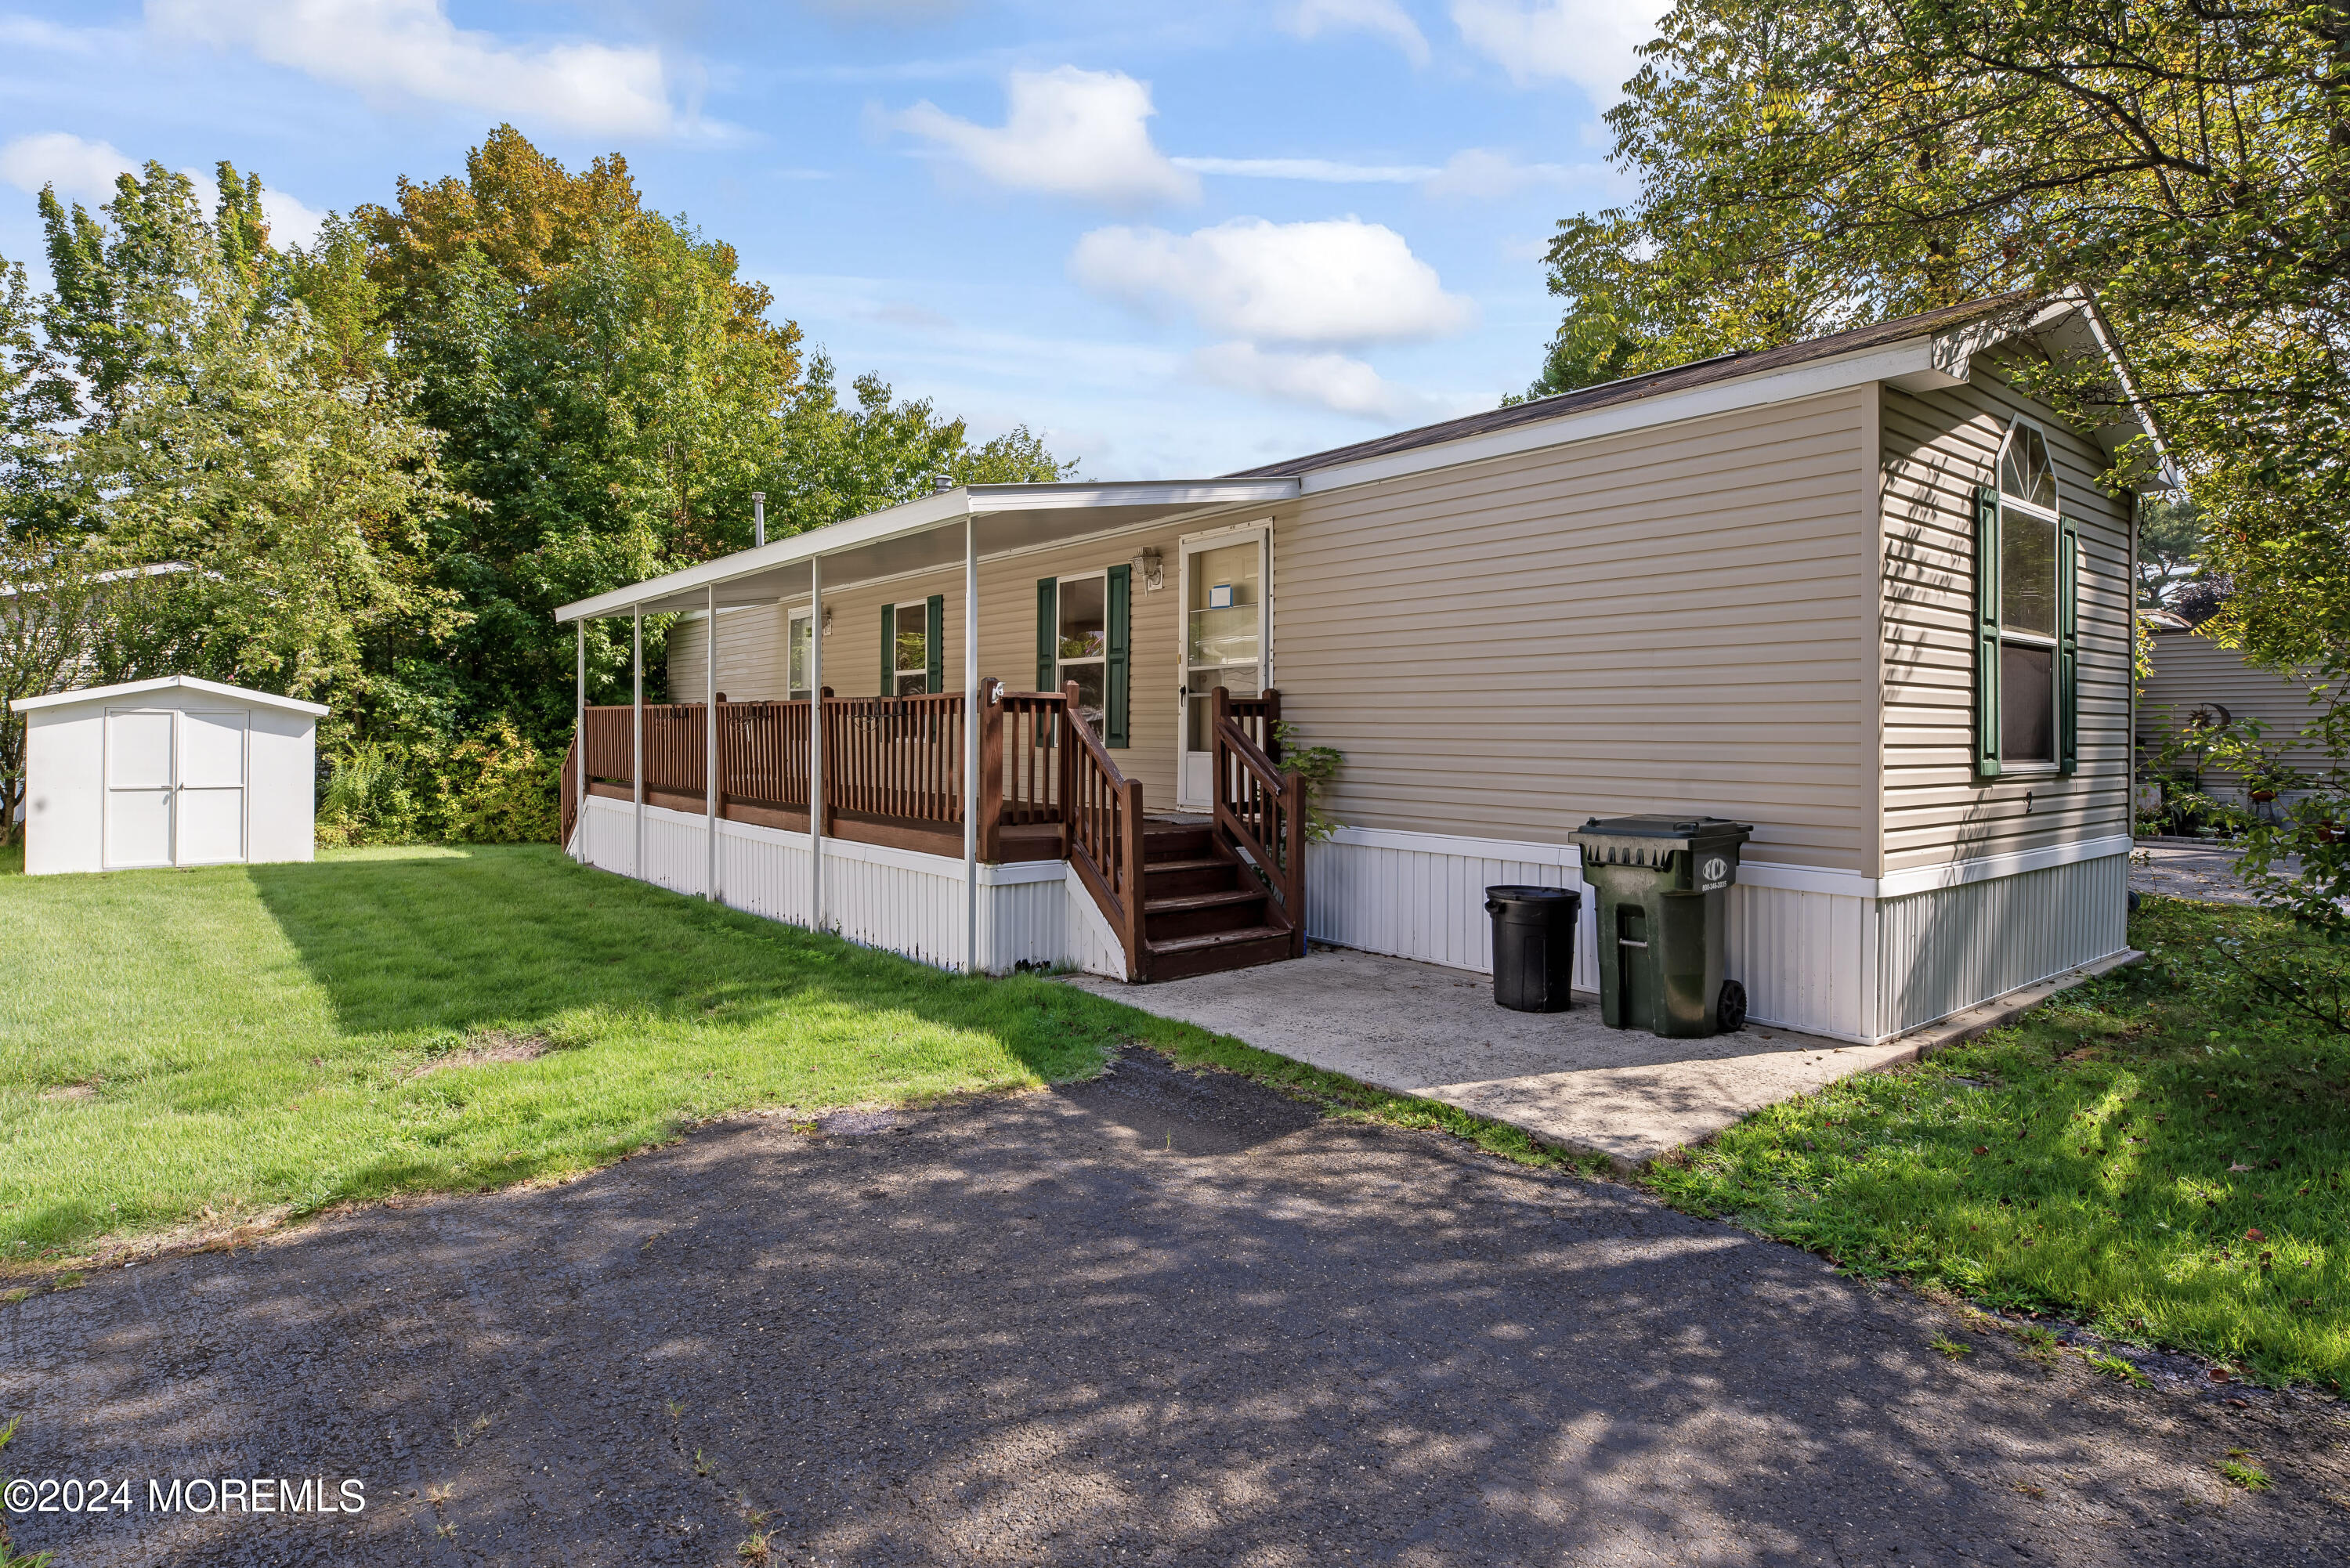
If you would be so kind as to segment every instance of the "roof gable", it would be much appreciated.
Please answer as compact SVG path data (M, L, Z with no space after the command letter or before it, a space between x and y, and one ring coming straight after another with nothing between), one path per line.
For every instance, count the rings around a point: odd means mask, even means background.
M22 712L141 695L169 690L185 690L234 700L245 704L320 717L329 712L328 706L182 675L176 675L17 700L11 704L13 711Z

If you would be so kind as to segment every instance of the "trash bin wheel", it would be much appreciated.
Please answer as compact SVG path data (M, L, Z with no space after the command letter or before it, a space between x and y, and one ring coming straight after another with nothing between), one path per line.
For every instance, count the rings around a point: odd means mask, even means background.
M1747 996L1742 983L1736 980L1727 980L1722 983L1718 1004L1718 1025L1721 1033L1736 1033L1743 1029L1747 1019Z

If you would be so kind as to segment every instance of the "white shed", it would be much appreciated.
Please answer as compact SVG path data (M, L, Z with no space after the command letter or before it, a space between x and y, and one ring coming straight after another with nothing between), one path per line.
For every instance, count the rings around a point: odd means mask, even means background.
M42 874L161 867L311 860L314 851L316 724L326 706L183 676L174 676L17 701L13 709L26 718L26 872Z

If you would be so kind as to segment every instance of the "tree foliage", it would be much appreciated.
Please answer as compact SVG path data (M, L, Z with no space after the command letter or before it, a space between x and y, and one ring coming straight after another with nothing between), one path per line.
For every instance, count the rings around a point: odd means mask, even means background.
M502 126L448 179L399 182L390 202L329 219L306 248L272 242L258 177L219 164L209 213L188 178L151 162L95 212L40 192L52 288L36 296L20 267L0 263L0 538L16 552L0 575L22 582L109 576L108 635L67 660L74 678L186 671L323 700L335 710L323 742L354 780L344 797L422 802L388 815L420 830L476 833L536 817L442 775L455 768L537 790L571 727L574 632L551 618L556 606L749 545L754 491L766 493L771 534L816 526L923 493L941 472L960 481L1053 479L1070 472L1025 429L974 445L962 423L861 376L844 404L832 372L725 244L644 205L624 160L607 156L576 174ZM598 698L626 690L626 630L590 627L591 673ZM185 566L159 577L121 572L169 561ZM659 619L648 652L659 684Z
M1550 251L1552 286L1568 304L1536 394L1731 349L1758 348L1978 296L2091 286L2133 358L2137 378L2182 463L2209 537L2207 558L2235 587L2220 629L2262 659L2304 658L2350 626L2350 481L2343 463L2350 369L2350 2L2123 0L2106 5L2043 7L2002 0L1683 0L1664 21L1612 122L1617 163L1640 182L1632 202L1563 223ZM2110 383L2051 377L2041 389L2085 418L2109 417Z

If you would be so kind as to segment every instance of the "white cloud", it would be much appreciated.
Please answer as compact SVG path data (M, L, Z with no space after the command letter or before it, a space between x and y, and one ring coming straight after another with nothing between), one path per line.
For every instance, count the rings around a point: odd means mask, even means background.
M1506 153L1486 149L1469 149L1454 154L1440 171L1432 171L1422 189L1430 196L1469 200L1487 200L1507 197L1530 187L1565 185L1578 178L1605 172L1598 166L1548 163L1521 164Z
M1474 308L1466 298L1445 292L1435 270L1412 254L1404 238L1388 228L1351 218L1277 225L1261 218L1238 219L1183 236L1153 228L1110 227L1083 235L1070 259L1070 274L1087 289L1144 306L1179 305L1215 335L1266 342L1334 346L1440 336L1464 329L1474 318Z
M1638 48L1655 36L1657 21L1670 8L1659 0L1451 0L1451 14L1465 42L1503 67L1514 83L1523 87L1543 79L1563 79L1582 86L1598 103L1612 103L1638 67Z
M312 246L327 214L286 193L265 187L261 196L262 213L269 225L271 244L281 249L289 245Z
M0 46L84 56L94 53L105 43L120 43L112 29L96 27L83 28L69 27L38 18L14 14L0 16Z
M1342 413L1390 421L1434 419L1447 411L1440 402L1383 379L1370 365L1357 358L1334 352L1305 353L1266 351L1246 342L1224 342L1200 349L1191 358L1192 370L1202 379L1221 386L1280 400L1318 406Z
M590 42L514 46L484 32L456 28L439 0L147 0L146 16L157 32L224 47L245 47L264 60L354 89L378 101L410 99L450 104L515 119L595 134L660 134L680 129L680 118L669 101L660 54L650 47L622 47Z
M112 199L117 176L135 170L137 165L109 142L89 140L67 132L47 132L17 137L0 148L0 179L29 193L53 183L60 198L95 205Z
M1390 37L1415 65L1426 65L1430 54L1425 36L1397 0L1295 0L1284 8L1280 25L1296 36L1311 39L1325 32L1365 31Z
M1151 143L1147 122L1155 112L1148 86L1118 72L1095 72L1064 66L1049 72L1013 72L1006 79L1007 119L1001 128L983 127L950 115L926 100L895 117L896 127L925 140L999 186L1129 207L1199 198L1197 177L1179 168Z
M1338 183L1415 183L1439 177L1444 171L1431 167L1414 165L1365 165L1305 158L1241 159L1178 156L1170 161L1179 168L1194 173Z

